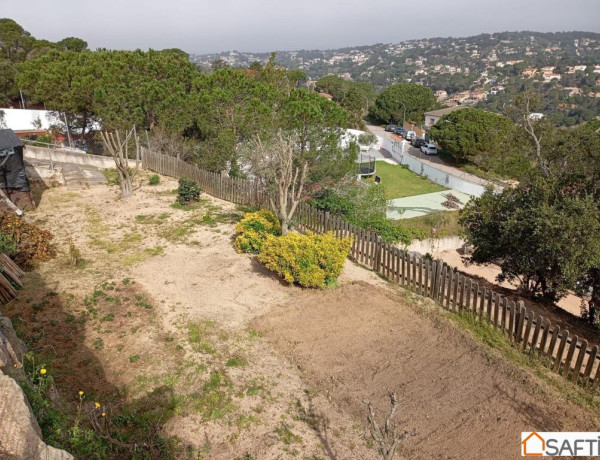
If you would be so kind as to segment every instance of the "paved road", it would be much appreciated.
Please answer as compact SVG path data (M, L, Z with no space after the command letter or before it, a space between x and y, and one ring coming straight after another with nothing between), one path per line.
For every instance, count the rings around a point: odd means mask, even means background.
M427 164L444 172L471 182L485 186L492 185L496 185L479 177L465 172L446 163L437 156L429 156L425 155L418 149L413 147L407 142L403 152L412 156ZM398 141L402 140L399 136L385 131L383 127L368 124L367 127L373 133L381 137Z

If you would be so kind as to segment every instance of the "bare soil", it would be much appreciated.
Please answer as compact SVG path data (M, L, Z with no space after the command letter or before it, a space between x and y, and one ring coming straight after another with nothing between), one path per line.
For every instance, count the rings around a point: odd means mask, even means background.
M406 440L402 454L407 458L503 459L520 457L520 431L591 430L598 426L598 416L567 401L537 378L489 352L469 336L457 330L436 313L428 312L425 306L418 308L404 296L399 296L363 282L358 282L331 291L309 293L277 308L253 322L302 372L305 380L316 390L325 394L336 406L353 415L358 423L365 414L365 402L372 401L384 412L388 407L387 391L396 391L403 400L398 415L405 430L416 430L417 436Z

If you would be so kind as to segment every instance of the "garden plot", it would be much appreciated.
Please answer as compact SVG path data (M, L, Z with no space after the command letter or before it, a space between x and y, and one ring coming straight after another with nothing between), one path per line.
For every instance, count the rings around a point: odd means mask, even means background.
M42 264L25 278L25 288L17 300L4 309L35 354L26 367L35 374L42 363L55 382L66 415L44 417L40 422L48 443L61 446L81 457L130 458L122 449L88 432L72 432L73 421L81 409L98 415L105 410L113 428L112 435L123 441L148 445L146 452L154 458L242 458L247 453L259 458L320 457L323 453L322 429L326 421L342 432L326 444L345 458L369 457L370 451L361 438L363 432L352 428L353 420L344 411L331 406L323 395L312 394L293 367L275 354L267 340L247 326L250 319L304 291L286 285L259 265L253 256L237 254L232 247L233 225L244 213L231 204L203 194L199 202L185 208L175 204L177 181L163 177L159 186L149 186L145 176L143 186L128 200L119 200L117 187L94 186L74 192L63 187L44 190L39 208L29 215L38 225L53 231L60 254L55 260ZM340 283L359 279L382 280L348 262L349 269ZM69 237L81 252L77 265L67 263Z
M388 283L348 261L338 287L320 291L290 287L259 265L254 256L237 254L232 247L235 222L244 212L230 203L203 195L200 202L184 209L174 204L177 181L163 177L159 186L148 186L146 178L133 197L119 201L117 188L99 185L74 192L63 187L44 191L39 208L29 215L38 225L53 232L60 255L25 276L25 290L5 310L35 355L28 369L44 364L55 382L65 414L76 417L81 407L93 414L95 401L108 413L114 435L124 443L144 445L152 458L303 458L378 459L380 455L363 439L364 399L382 405L388 387L395 385L404 401L400 415L404 426L417 429L419 435L406 444L411 458L484 456L491 459L494 447L507 459L510 445L519 429L593 429L594 415L569 402L541 380L492 355L442 321L417 312L412 299L389 291ZM131 458L120 448L91 432L72 431L73 423L46 411L41 423L47 441L76 453L81 458ZM67 262L69 237L82 252L75 266ZM543 413L542 401L553 404Z

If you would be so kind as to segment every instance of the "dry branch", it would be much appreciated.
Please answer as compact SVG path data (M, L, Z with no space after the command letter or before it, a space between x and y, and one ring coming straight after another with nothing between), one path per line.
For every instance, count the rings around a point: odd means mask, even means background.
M399 403L396 392L389 392L390 402L390 409L385 418L383 429L377 421L375 409L370 402L367 406L368 410L367 421L370 437L377 443L380 452L384 460L392 460L399 445L403 440L416 434L414 430L409 432L405 431L398 434L398 426L394 419Z

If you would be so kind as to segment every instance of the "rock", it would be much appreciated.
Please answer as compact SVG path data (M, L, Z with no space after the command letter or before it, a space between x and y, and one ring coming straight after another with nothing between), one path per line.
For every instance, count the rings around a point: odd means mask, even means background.
M0 372L0 458L42 460L70 460L75 458L65 451L46 445L41 438L41 431L22 390L12 378Z

